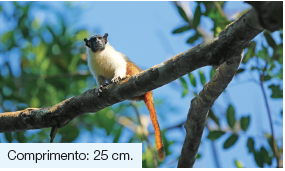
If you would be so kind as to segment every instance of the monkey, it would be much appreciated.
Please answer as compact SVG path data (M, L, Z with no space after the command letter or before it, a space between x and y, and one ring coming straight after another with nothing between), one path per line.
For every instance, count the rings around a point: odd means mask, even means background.
M128 77L138 73L142 71L137 65L130 61L130 59L124 54L115 50L109 43L107 39L108 33L103 36L99 35L94 35L89 38L91 39L84 38L85 44L87 48L88 52L88 65L90 70L92 74L96 79L98 88L98 95L100 98L102 90L109 84L117 83L121 80ZM148 92L138 97L134 97L130 100L144 100L146 106L149 111L151 120L155 131L155 135L156 143L158 154L158 160L163 161L165 157L164 149L162 140L161 133L157 118L156 111L154 106L152 90Z

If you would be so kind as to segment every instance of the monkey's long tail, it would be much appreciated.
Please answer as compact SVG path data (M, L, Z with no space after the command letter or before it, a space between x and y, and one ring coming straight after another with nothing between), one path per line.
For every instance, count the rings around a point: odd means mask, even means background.
M161 162L162 161L165 159L165 156L163 144L161 134L160 128L158 123L157 118L156 111L154 105L152 91L150 91L146 93L144 97L144 101L149 111L151 120L155 131L156 146L157 146L158 154L158 158Z

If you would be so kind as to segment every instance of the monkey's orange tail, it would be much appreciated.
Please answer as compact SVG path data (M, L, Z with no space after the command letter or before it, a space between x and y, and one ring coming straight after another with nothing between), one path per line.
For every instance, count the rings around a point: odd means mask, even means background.
M158 154L158 158L161 162L162 161L165 159L165 155L164 150L162 139L159 125L157 119L156 111L154 105L152 92L150 91L144 95L144 101L149 111L151 120L155 131L156 146L157 146Z

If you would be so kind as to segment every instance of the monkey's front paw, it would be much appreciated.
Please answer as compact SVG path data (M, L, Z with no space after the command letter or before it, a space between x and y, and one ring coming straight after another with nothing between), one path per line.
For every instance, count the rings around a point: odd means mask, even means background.
M120 76L116 77L115 77L110 81L113 83L117 83L121 80L122 80Z
M103 87L103 85L100 85L99 89L98 87L98 93L97 94L99 98L103 96L102 95L101 93L104 91L102 90L107 88L105 87L109 84L105 83Z

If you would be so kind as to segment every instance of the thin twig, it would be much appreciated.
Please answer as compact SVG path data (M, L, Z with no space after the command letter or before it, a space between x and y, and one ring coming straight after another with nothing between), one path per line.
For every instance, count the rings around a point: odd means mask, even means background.
M221 6L218 2L214 1L214 3L221 15L227 20L228 20L228 19Z
M263 95L264 97L267 110L269 119L270 126L271 130L273 147L273 152L275 157L277 161L277 167L280 168L280 162L279 164L280 157L278 151L278 149L274 134L274 130L273 126L272 117L269 106L268 101L264 88L263 83L263 79L268 63L266 60L266 64L264 68L263 69L262 73L260 75L260 86L262 90Z

